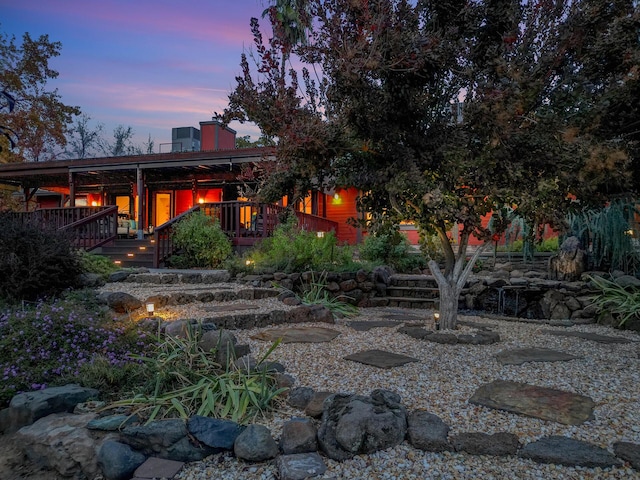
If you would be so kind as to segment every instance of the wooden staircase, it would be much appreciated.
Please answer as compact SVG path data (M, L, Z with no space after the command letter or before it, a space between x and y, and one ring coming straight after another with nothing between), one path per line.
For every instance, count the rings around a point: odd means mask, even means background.
M91 252L108 257L120 266L124 268L131 267L142 267L153 268L153 262L155 251L155 245L152 237L143 240L133 239L118 239L109 244Z

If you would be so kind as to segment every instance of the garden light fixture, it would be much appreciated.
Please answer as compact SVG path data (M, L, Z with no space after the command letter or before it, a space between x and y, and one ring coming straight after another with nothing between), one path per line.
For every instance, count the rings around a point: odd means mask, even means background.
M154 303L146 303L146 309L148 316L154 316L154 313L155 307Z

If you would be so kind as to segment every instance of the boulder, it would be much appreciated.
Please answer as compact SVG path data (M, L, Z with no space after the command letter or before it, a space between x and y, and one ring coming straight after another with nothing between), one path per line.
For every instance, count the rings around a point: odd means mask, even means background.
M613 444L614 452L616 456L630 463L633 468L640 471L640 445L635 443L627 442L617 442Z
M0 432L12 433L24 426L29 425L41 418L54 413L72 412L76 405L98 397L99 393L97 389L86 388L73 384L59 387L52 387L41 390L18 394L13 397L6 412L0 418Z
M134 450L129 445L110 440L104 442L98 452L97 459L97 463L106 480L127 480L131 478L135 470L146 460L146 456Z
M155 421L145 425L129 426L123 429L120 435L120 440L146 455L182 462L198 461L213 453L213 449L202 444L196 445L190 441L185 421L178 419Z
M308 387L297 387L290 390L287 402L291 406L299 409L304 410L309 403L315 392L312 388Z
M94 418L95 414L76 415L69 413L59 413L50 415L40 419L31 425L21 428L16 434L16 440L26 454L29 460L42 467L54 470L64 477L87 478L94 478L99 472L96 453L100 447L102 440L95 440L85 427L88 421Z
M614 455L605 449L586 442L566 437L558 436L548 436L526 445L521 450L519 456L533 460L540 463L549 463L575 467L600 468L606 468L622 464Z
M324 474L326 470L326 466L322 458L319 454L315 453L308 453L284 455L280 455L277 459L276 464L278 471L278 478L281 480L303 480L307 478L316 477Z
M188 420L187 426L188 432L200 442L208 447L210 447L217 453L226 450L233 450L235 440L245 428L233 421L216 419L195 415Z
M367 454L398 445L404 440L407 430L407 421L406 410L400 403L400 396L387 390L375 390L370 396L339 394L333 395L326 400L321 425L318 432L318 441L321 449L331 458L335 460L345 460L359 454Z
M334 393L326 391L322 391L320 392L314 392L310 398L309 401L305 407L305 414L310 417L315 418L320 417L323 413L324 407L324 403L327 398Z
M107 305L113 310L118 313L128 313L139 309L143 307L143 303L134 296L124 292L113 292L106 295L105 300Z
M280 449L285 454L293 454L313 452L317 451L317 431L309 419L303 419L295 418L288 421L284 424L280 440Z
M578 238L574 236L567 238L561 245L558 253L549 258L549 278L553 280L568 281L575 281L580 279L582 274L587 270L587 253L582 247Z
M492 435L480 432L466 432L454 436L449 440L455 451L464 452L475 455L507 456L516 454L520 446L519 440L516 434L505 432L499 432Z
M449 428L439 417L424 410L419 410L411 413L408 417L408 440L411 445L421 450L435 452L441 452L451 448L447 439Z
M269 429L262 425L252 424L247 426L245 430L237 437L234 443L234 452L237 457L243 460L251 462L259 462L275 458L278 454L278 446L273 438Z

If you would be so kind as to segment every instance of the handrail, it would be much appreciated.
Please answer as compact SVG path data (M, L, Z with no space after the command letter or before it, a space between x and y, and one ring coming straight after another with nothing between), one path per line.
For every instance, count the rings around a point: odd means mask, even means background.
M159 268L160 265L166 262L171 256L175 254L177 250L174 245L172 240L173 226L188 215L201 209L199 204L173 218L153 230L155 248L153 260L153 268Z
M90 251L110 241L114 240L117 236L117 216L118 210L117 206L98 206L94 207L62 207L39 209L28 212L11 212L12 216L24 222L35 222L60 231L68 231L74 247Z
M90 251L117 238L117 224L118 206L110 206L102 210L62 227L58 230L70 232L72 241L75 247Z
M154 268L157 268L177 252L171 237L173 230L173 226L187 215L195 211L202 211L219 222L221 228L231 240L235 247L252 246L258 241L272 235L274 230L282 221L285 216L287 209L278 205L244 201L223 201L196 205L196 206L156 228L154 232L155 247ZM337 230L338 223L322 217L295 211L298 224L303 230L328 232Z

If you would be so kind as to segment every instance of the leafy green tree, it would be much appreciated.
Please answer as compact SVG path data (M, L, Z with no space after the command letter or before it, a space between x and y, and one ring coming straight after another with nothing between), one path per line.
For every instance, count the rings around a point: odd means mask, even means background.
M0 91L12 98L13 108L0 111L0 125L12 132L18 140L14 149L6 137L0 137L3 149L0 153L0 163L31 161L41 161L55 159L66 144L65 136L75 116L80 114L80 108L63 104L56 89L47 89L47 80L58 78L58 72L50 68L49 63L50 59L61 54L61 42L50 42L48 35L43 35L33 40L28 33L24 33L21 44L17 42L15 36L9 36L0 32Z
M444 251L445 267L442 271L434 260L428 263L440 289L441 326L448 329L456 326L459 295L481 249L467 261L468 246L471 235L490 245L492 236L507 227L502 217L511 209L535 226L548 222L561 227L564 212L581 202L601 201L630 187L629 169L632 159L629 144L595 133L615 80L607 80L607 73L594 69L592 80L601 80L601 87L584 89L586 67L602 61L586 53L589 45L604 35L615 43L609 28L619 19L624 30L637 28L637 15L632 2L615 2L611 9L599 0L537 2L513 0L376 1L316 0L308 2L314 29L308 43L291 49L308 69L301 70L305 88L300 88L295 70L284 79L277 61L277 39L264 44L255 20L251 22L259 58L256 80L243 56L242 71L225 117L255 121L264 132L278 138L276 168L271 173L268 184L274 193L329 183L355 186L363 192L359 207L371 213L372 220L386 222L413 221L423 233L437 234ZM624 82L638 82L631 63L625 60L630 52L638 52L638 38L626 33L621 40L631 43L611 52ZM577 26L588 15L596 32L583 35ZM483 216L494 212L494 232L483 227ZM460 239L448 237L454 225L460 225ZM310 71L323 73L317 82L312 81Z
M263 135L256 141L252 141L249 135L244 136L236 138L236 148L249 148L270 146L274 146L275 142L271 139L270 139Z
M126 127L123 125L118 125L113 131L113 138L111 142L107 141L104 149L107 156L122 156L139 154L143 153L140 147L136 147L133 143L134 132L131 126Z

